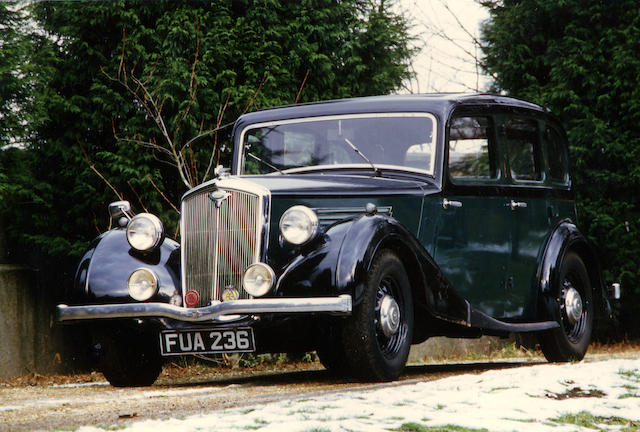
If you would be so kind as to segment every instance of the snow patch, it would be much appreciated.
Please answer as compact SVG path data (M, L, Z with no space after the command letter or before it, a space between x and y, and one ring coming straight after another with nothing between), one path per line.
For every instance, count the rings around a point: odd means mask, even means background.
M640 422L640 395L632 396L640 384L640 360L611 360L607 361L558 365L552 364L489 371L479 374L462 375L431 381L397 385L369 390L337 392L292 400L209 412L181 419L149 420L131 423L124 429L129 432L155 432L160 429L175 432L208 432L255 430L266 432L305 431L316 429L335 431L388 431L410 422L433 426L451 424L474 429L485 428L493 432L546 432L593 431L593 429L552 421L565 414L577 414L583 411L602 417L618 417ZM98 428L87 426L79 428L79 432L103 432ZM607 430L620 430L623 426L607 426ZM556 398L551 395L567 395Z

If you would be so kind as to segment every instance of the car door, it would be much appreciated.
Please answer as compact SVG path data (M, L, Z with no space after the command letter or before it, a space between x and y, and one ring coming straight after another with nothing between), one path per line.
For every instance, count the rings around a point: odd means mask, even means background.
M450 121L446 137L442 205L437 225L434 258L457 292L478 309L492 316L501 317L504 312L504 295L510 250L509 224L511 216L504 193L502 156L496 142L497 136L493 115L470 113L455 114Z
M549 233L550 215L547 198L552 190L546 182L541 141L542 137L541 127L543 122L532 115L520 114L506 114L499 117L498 138L507 158L507 194L510 217L510 231L511 245L508 264L508 274L505 285L505 293L504 316L512 318L528 317L533 318L535 314L536 298L535 284L538 259Z

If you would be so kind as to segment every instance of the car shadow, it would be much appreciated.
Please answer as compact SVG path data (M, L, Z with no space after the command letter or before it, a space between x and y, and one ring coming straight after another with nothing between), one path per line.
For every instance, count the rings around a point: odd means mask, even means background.
M313 386L322 387L328 385L363 385L372 386L380 383L349 377L340 376L325 369L314 369L286 371L281 370L261 371L253 372L249 369L239 375L230 377L226 375L218 377L210 377L204 376L199 379L191 377L174 379L166 378L154 386L178 388L185 387L213 386L217 387L236 386L266 386L302 384L306 386ZM487 371L537 365L547 363L543 360L535 359L529 360L447 363L432 364L408 365L399 379L392 383L401 384L405 381L430 381L450 376L468 373L481 373Z

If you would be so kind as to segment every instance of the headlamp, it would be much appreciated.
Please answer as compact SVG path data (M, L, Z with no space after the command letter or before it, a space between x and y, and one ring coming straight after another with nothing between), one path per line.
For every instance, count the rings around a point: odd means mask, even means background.
M319 225L316 213L312 210L304 206L298 205L290 208L283 214L279 223L281 234L286 241L295 245L301 245L308 242L317 234Z
M164 231L162 222L154 215L147 213L141 213L132 218L128 224L126 230L126 236L128 241L132 248L142 252L149 251L159 246L162 242L164 238Z

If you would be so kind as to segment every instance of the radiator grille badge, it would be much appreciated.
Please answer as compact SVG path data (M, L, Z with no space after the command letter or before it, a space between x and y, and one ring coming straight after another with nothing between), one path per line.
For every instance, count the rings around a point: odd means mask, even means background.
M200 297L197 291L191 290L185 294L185 302L186 306L191 307L195 306L199 303Z
M231 194L223 190L218 189L208 194L208 196L214 203L216 207L216 208L220 208L224 200L226 200Z
M228 301L237 300L239 297L239 291L231 286L229 287L225 287L225 289L222 296L223 301Z

